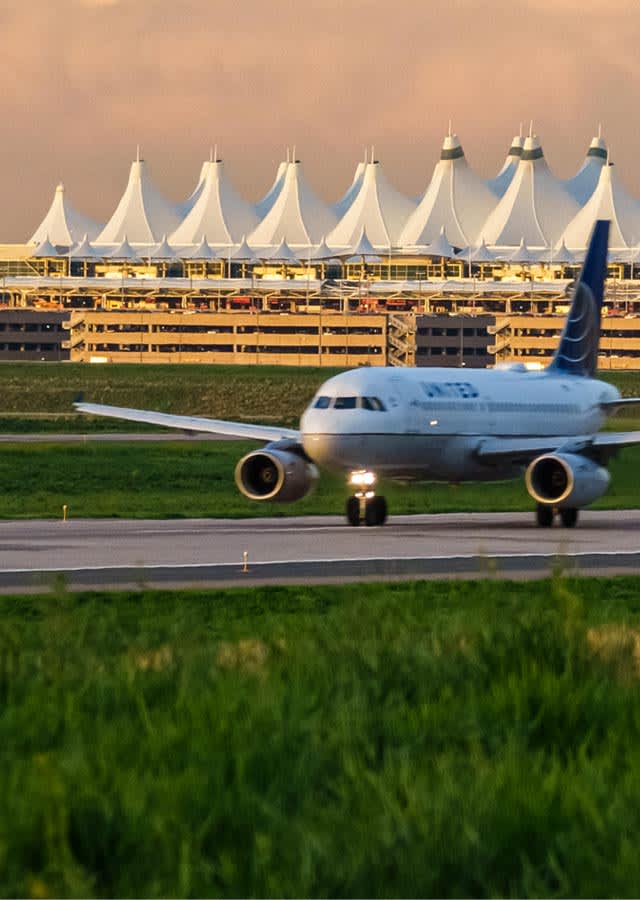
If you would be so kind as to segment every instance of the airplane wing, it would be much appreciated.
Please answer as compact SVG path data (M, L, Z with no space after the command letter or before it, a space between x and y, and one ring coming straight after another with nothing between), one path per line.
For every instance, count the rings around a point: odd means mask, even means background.
M191 432L213 433L257 440L276 441L284 439L300 441L300 431L292 429L254 424L242 423L142 410L82 402L77 402L73 405L79 412L95 415L121 419L166 427Z
M581 454L606 460L619 449L640 444L640 431L630 431L628 432L600 432L594 435L520 438L489 438L481 441L476 449L476 456L479 461L489 464L509 462L526 465L538 456L545 453L558 452Z
M640 398L636 397L631 397L629 398L622 398L612 401L607 401L600 403L600 406L603 411L609 413L614 413L620 410L629 409L633 410L634 407L639 406L640 408Z

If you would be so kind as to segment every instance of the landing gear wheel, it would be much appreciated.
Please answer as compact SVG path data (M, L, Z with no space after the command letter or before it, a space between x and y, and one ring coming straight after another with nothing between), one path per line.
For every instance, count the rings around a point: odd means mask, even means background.
M578 519L578 508L565 508L560 511L561 522L564 527L570 528L575 527Z
M551 527L553 524L553 520L554 516L553 507L542 504L538 504L536 508L536 522L539 527Z
M360 526L360 502L359 497L353 496L348 498L346 506L346 515L348 523L353 526Z
M365 518L365 525L370 526L380 526L385 523L387 516L387 504L384 496L375 496L368 499L366 503Z

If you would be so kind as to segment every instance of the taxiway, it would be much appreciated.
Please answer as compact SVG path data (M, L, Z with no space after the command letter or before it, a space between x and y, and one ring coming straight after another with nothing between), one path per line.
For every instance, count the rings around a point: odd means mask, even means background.
M0 522L0 591L46 589L63 578L68 587L191 586L443 577L541 577L559 564L563 569L585 573L640 572L640 510L621 511L583 511L577 528L537 529L531 513L395 516L382 528L351 528L339 517L292 517L240 520L15 520Z

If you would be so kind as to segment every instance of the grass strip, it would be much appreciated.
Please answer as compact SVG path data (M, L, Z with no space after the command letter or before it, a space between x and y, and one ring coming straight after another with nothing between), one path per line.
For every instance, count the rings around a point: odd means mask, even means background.
M1 363L0 370L2 381L2 399L0 403L0 431L32 431L34 421L39 420L40 430L58 430L69 427L75 430L135 430L133 423L120 426L113 420L105 425L104 420L73 416L72 401L80 391L92 402L235 420L263 422L297 426L301 413L323 381L342 370L311 367L179 365L123 365L94 366L66 363ZM640 396L640 372L610 372L599 372L599 377L612 382L627 396Z
M294 504L249 501L240 495L234 483L234 468L239 458L256 444L232 441L210 442L142 442L104 443L90 442L75 444L2 444L0 455L0 518L56 518L66 503L71 517L165 518L172 517L242 517L323 514L343 514L348 491L345 477L323 472L316 493ZM511 482L455 484L413 484L381 483L378 490L387 497L391 514L475 511L526 511L534 507L521 478ZM640 468L640 448L629 448L611 463L612 483L607 493L593 508L608 509L637 508L639 501L637 473Z
M640 579L565 579L529 583L466 582L266 588L229 591L67 595L60 584L50 596L4 598L0 607L0 893L4 896L621 896L637 896L637 836L640 822Z

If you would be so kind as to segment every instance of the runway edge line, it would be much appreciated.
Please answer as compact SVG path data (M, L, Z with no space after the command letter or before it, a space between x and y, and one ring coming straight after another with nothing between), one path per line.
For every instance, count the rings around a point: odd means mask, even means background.
M313 580L318 582L340 578L354 580L380 577L389 578L461 576L492 577L520 573L529 573L541 576L557 570L574 574L591 570L619 569L629 572L640 571L640 552L584 552L572 554L518 554L396 558L330 559L254 562L244 571L241 564L161 565L109 566L93 567L36 569L8 569L0 572L0 589L4 591L40 588L46 591L58 587L74 590L134 585L143 588L159 585L244 585Z

